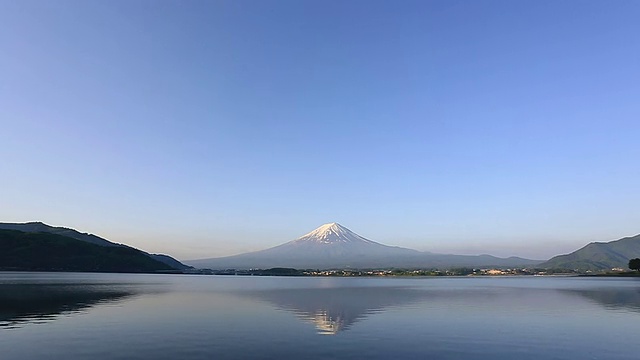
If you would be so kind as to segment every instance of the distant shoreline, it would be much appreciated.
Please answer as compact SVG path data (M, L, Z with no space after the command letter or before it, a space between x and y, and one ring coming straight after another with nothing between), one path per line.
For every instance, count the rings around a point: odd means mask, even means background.
M593 274L581 274L578 276L587 277L640 277L640 272L625 272L621 273L613 273Z
M344 269L322 270L305 270L285 268L242 270L214 270L204 269L200 271L181 271L177 270L167 271L130 272L122 271L74 271L37 269L32 270L20 269L6 269L0 269L0 274L13 272L22 273L36 273L40 272L59 273L80 273L103 274L137 274L182 275L253 276L309 277L331 277L404 278L428 278L461 277L469 278L505 277L640 277L640 272L606 273L593 274L569 273L551 273L547 274L531 273L504 273L500 274L482 273L462 273L455 271L395 270L391 269L383 270L350 270Z

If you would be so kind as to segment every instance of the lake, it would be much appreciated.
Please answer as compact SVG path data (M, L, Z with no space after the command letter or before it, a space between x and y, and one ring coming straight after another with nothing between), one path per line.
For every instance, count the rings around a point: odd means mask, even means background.
M637 359L640 353L640 341L636 332L640 324L640 278L526 277L360 278L309 277L267 277L5 272L0 274L0 356L3 360L56 359L471 359Z

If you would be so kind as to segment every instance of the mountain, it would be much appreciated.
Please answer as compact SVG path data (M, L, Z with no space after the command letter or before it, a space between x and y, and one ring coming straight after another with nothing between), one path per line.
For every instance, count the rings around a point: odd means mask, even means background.
M35 271L71 271L104 272L151 272L176 270L170 266L150 257L145 253L133 248L122 246L102 246L79 240L66 236L43 232L26 232L0 229L0 270Z
M408 268L439 268L461 266L475 267L484 266L496 266L500 267L533 265L541 262L516 257L504 259L487 255L471 256L436 254L399 247L389 246L367 239L336 223L330 223L321 226L297 239L269 249L232 256L217 258L184 261L190 265L200 268L223 269L239 269L285 267L310 269L353 268L389 268L393 267Z
M592 270L590 271L605 270L617 267L626 269L628 265L628 261L633 258L640 258L640 234L635 236L622 238L618 240L607 242L592 242L580 249L568 254L556 256L539 266L545 268L566 269L575 269L581 271Z
M287 254L297 256L316 258L323 257L331 257L335 258L348 257L384 256L403 255L415 255L420 253L415 250L404 248L384 245L365 238L355 233L343 226L337 223L329 223L321 226L297 239L273 248L260 252L263 254L273 254L280 255Z
M14 230L31 233L37 233L41 232L59 235L68 237L85 242L100 246L109 247L124 247L140 251L140 250L125 245L112 242L92 234L82 233L73 229L62 227L55 227L39 222L30 222L26 223L0 223L0 229L10 230ZM146 255L171 267L178 270L182 270L190 268L190 267L167 255L159 254L152 254L141 251L141 252Z

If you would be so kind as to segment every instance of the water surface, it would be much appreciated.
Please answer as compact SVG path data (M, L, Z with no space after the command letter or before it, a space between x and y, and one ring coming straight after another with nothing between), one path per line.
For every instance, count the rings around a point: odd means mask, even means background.
M0 353L4 360L58 358L71 359L272 359L293 358L316 359L425 359L636 359L640 349L635 330L640 322L640 280L631 278L546 278L538 277L469 278L318 278L56 273L7 273L0 273Z

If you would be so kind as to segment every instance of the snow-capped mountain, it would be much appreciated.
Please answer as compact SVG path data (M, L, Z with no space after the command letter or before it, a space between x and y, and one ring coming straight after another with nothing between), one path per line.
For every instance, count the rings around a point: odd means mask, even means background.
M367 239L355 233L336 222L323 225L295 240L289 243L296 244L311 242L321 244L352 243L371 244L382 245Z
M323 225L308 233L292 241L270 249L264 250L265 253L286 254L293 256L302 257L311 256L312 258L325 257L330 257L336 260L342 258L343 262L350 257L376 256L405 255L415 255L421 253L417 251L409 249L384 245L365 238L355 233L343 226L337 223L329 223Z
M527 265L539 262L520 258L499 258L488 255L471 256L435 254L399 247L385 245L365 238L337 223L327 223L292 241L264 250L226 257L186 261L184 263L200 268L221 269L239 269L285 267L303 269L358 268L388 268L392 267L407 268L418 268L462 266L504 266Z

